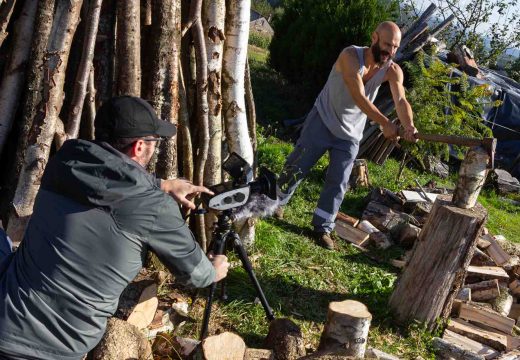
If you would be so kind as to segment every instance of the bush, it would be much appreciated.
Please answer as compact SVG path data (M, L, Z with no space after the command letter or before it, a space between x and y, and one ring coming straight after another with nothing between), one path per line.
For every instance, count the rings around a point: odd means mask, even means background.
M283 12L275 16L273 23L275 33L270 46L270 62L273 67L284 75L291 81L303 86L310 96L315 96L321 89L325 82L334 62L342 49L350 45L369 45L371 35L378 23L385 20L392 20L396 18L398 8L396 2L381 0L286 0L283 4Z
M269 36L260 34L255 32L250 32L249 35L248 44L253 45L264 49L268 49L271 41L271 39Z

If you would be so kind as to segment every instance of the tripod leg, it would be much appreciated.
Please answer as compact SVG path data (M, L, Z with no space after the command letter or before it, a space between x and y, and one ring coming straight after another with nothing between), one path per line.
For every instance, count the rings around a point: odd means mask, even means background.
M208 331L209 321L211 313L211 308L217 285L214 281L210 286L209 292L204 312L203 323L201 331L201 335L200 337L201 341L207 337ZM214 246L214 254L219 255L223 254L225 250L226 240L226 234L215 239Z
M258 281L254 272L250 261L243 245L238 235L234 232L229 235L233 237L234 243L234 248L242 263L244 268L249 276L251 281L256 289L258 296L266 314L267 320L274 320L274 314L272 309L269 305L261 287Z

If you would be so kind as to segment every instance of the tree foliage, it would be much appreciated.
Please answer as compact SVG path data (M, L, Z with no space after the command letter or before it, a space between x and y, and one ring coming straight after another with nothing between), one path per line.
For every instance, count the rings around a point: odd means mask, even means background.
M405 68L410 76L411 86L407 97L414 111L414 122L419 132L424 133L440 134L482 138L492 136L492 132L483 122L481 116L485 107L498 106L501 102L493 102L489 99L493 91L486 85L470 86L467 75L463 73L461 77L453 76L451 68L434 58L427 58L425 54L420 52L414 61L405 63ZM416 158L420 160L427 154L442 157L447 160L449 155L448 145L439 143L419 141L417 144L403 143L404 147Z
M519 57L506 69L509 76L513 79L518 82L520 82L520 57Z
M325 82L333 64L342 49L350 45L370 45L370 35L380 21L396 19L397 11L397 3L380 0L360 0L356 1L340 0L284 0L283 5L284 12L275 18L273 24L275 33L270 46L270 62L272 66L286 76L290 81L303 85L310 95L316 95Z

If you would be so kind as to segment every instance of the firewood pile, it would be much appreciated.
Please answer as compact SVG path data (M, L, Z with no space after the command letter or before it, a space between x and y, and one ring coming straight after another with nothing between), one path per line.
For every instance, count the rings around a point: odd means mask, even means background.
M464 279L451 308L451 315L447 322L442 338L434 338L434 348L439 359L520 359L520 329L516 324L520 317L520 247L507 241L503 236L492 234L484 227L478 240ZM385 189L374 189L367 198L368 202L359 220L340 212L336 220L336 229L337 235L376 260L382 261L367 252L370 246L380 249L386 249L392 245L397 245L407 250L406 254L398 259L391 260L390 264L404 270L415 249L415 244L437 197L449 192L447 190L426 187L402 191L397 194Z

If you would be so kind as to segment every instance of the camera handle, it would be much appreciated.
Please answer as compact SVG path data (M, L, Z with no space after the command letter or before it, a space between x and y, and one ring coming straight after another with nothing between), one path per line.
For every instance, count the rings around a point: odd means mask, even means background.
M244 269L247 273L251 282L255 288L259 299L264 309L268 320L274 320L274 314L272 309L269 305L252 267L250 260L238 234L232 230L230 215L231 211L227 210L218 215L217 220L217 224L215 229L212 249L215 255L220 255L225 253L226 245L228 241L232 241L233 248L237 254L241 261ZM209 292L204 313L201 335L201 341L207 337L212 304L215 294L217 283L213 282L210 286ZM223 299L227 298L225 287L225 278L221 282L222 289L221 297Z

